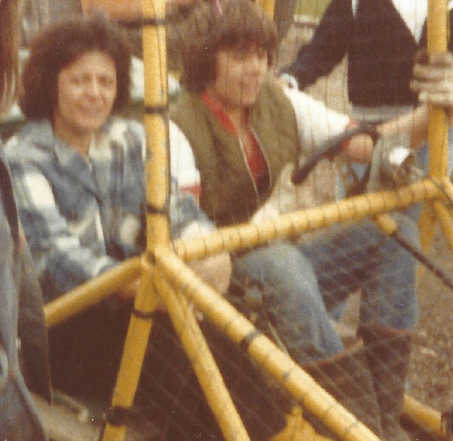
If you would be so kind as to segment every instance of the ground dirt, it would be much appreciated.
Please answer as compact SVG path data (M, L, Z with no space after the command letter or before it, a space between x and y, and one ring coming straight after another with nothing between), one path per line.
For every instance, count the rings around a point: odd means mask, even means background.
M426 269L420 280L418 291L420 310L420 318L415 334L410 368L409 383L409 394L423 403L437 410L441 411L451 406L453 351L453 293L435 276ZM307 90L308 93L325 102L327 106L339 111L347 113L350 108L347 98L346 65L346 59L326 78L321 79ZM295 55L298 47L308 41L311 37L314 28L294 26L282 44L277 63L280 67L286 65ZM453 274L453 257L441 229L437 227L430 253L435 262L449 274ZM345 322L352 326L357 322L359 294L351 296L345 316ZM319 170L316 179L312 184L316 194L316 186L331 182L330 167L325 165L323 169ZM324 190L321 198L317 198L319 203L325 202L329 196L329 192Z

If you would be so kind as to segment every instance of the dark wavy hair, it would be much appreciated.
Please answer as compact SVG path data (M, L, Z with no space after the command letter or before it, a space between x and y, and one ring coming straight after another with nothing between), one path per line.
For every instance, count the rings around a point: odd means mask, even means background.
M184 30L181 82L186 89L199 92L216 79L216 57L219 50L230 49L245 51L253 48L266 50L268 58L268 64L272 65L277 45L277 36L275 25L262 9L249 0L217 0L219 1L201 2L193 9L185 25Z
M117 93L112 109L113 113L122 110L128 103L130 99L131 73L131 53L129 47L123 38L118 28L101 15L97 15L84 18L67 20L46 29L37 36L31 44L30 55L24 67L19 104L26 117L30 119L36 119L45 118L52 119L57 105L57 89L59 73L86 52L99 51L111 57L114 62L117 78Z

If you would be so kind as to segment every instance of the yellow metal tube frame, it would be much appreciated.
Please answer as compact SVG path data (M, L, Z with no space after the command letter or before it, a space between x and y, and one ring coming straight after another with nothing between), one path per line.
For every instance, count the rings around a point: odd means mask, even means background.
M447 121L445 109L431 105L429 107L429 128L428 132L429 152L429 175L434 178L442 178L447 176L447 157L448 153L447 149L448 143ZM428 0L428 7L427 28L428 42L428 54L438 53L447 51L448 27L448 13L447 0ZM425 203L422 212L419 224L421 244L422 248L427 251L432 241L436 221L436 217L430 204Z
M214 292L203 284L170 250L169 227L165 211L168 204L168 169L166 123L163 115L166 104L165 28L162 24L165 13L165 1L143 0L143 17L155 20L154 35L149 25L144 31L144 58L146 69L145 106L148 110L145 120L148 133L152 134L153 148L153 160L147 164L147 253L141 266L138 259L131 260L45 307L47 323L51 326L107 297L118 287L136 277L142 266L141 286L135 302L136 315L132 316L112 405L128 409L132 404L152 323L150 313L156 308L158 301L150 280L156 276L147 258L155 257L161 269L175 287L185 292L201 311L238 343L257 330L252 325ZM175 249L184 260L196 259L228 249L232 250L258 245L268 241L322 228L338 222L355 221L412 205L418 202L436 200L434 206L445 231L451 232L451 215L438 200L443 196L432 182L424 181L399 190L356 197L339 203L286 215L275 221L223 229L205 238L176 242ZM265 337L260 334L251 343L247 351L266 371L272 375L296 398L303 401L307 408L322 419L334 432L347 441L364 441L377 439L371 432L344 409L292 361ZM450 197L453 193L451 183L445 179L446 161L446 131L438 128L445 119L441 109L433 109L430 128L430 175L443 181L443 189ZM159 288L159 292L166 300L175 325L179 326L183 317L190 317L192 331L198 333L195 320L188 311L187 300L167 287L160 275L155 281ZM227 439L248 439L233 406L228 408L228 418L218 415L220 425L227 434ZM107 424L103 440L118 441L124 439L125 427ZM445 50L436 41L447 34L442 22L435 37L430 36L430 50ZM430 0L430 10L435 9L443 15L445 0ZM259 0L260 4L269 15L273 14L274 0ZM208 384L205 388L210 404L215 408L219 404L209 397L216 393ZM191 344L203 342L198 336L195 340L185 339L188 352L193 351ZM381 216L380 226L390 231L394 228ZM437 414L427 421L437 428L439 419ZM218 386L225 398L228 393L218 381ZM412 401L407 400L407 408L416 407ZM439 23L438 19L431 15L430 22ZM212 356L206 351L206 359ZM226 422L232 417L234 423Z
M147 249L146 256L152 256L154 246L169 245L169 229L167 212L169 193L168 162L166 117L167 105L166 31L165 26L165 0L142 0L142 9L144 22L143 33L143 57L145 68L145 125L147 133L151 138L147 144L148 151L146 167L147 229ZM131 408L138 384L142 365L152 327L152 311L157 307L157 297L153 290L150 278L151 272L144 269L148 265L142 265L141 285L134 304L135 309L131 319L112 401L112 412L127 411ZM107 420L102 441L122 441L126 430L125 421L117 422L112 418Z
M137 278L140 274L140 258L137 257L126 261L107 271L96 278L76 288L55 300L45 306L45 316L46 324L48 328L55 326L69 318L93 306L112 295L119 288Z
M416 203L442 197L442 193L436 185L431 180L425 180L397 190L375 193L358 196L342 201L282 215L277 219L259 224L246 224L220 229L206 237L175 241L174 248L179 256L186 260L194 260L226 250L232 251L255 246L278 239L324 228L340 222L359 221L386 212L406 208Z
M447 441L447 436L446 428L443 426L440 412L424 405L417 400L407 395L406 394L404 401L404 413L411 420L429 433L443 440Z
M121 409L130 409L132 406L139 379L152 325L151 315L159 303L159 299L154 291L152 282L153 272L149 270L147 272L143 269L141 273L141 279L140 288L135 300L135 311L140 312L132 315L125 342L123 353L112 400L112 410ZM123 441L127 428L125 424L115 424L111 421L107 421L102 438L105 441ZM141 266L146 267L146 262Z
M164 275L156 278L156 283L164 300L176 331L190 360L202 389L224 436L227 441L248 441L249 437L225 385L221 374L200 329L197 321L186 297L175 291L174 287L169 284Z
M331 204L321 207L287 215L282 219L256 226L245 225L231 230L227 229L221 230L213 235L214 241L213 246L209 246L209 238L192 241L192 253L188 253L184 242L179 242L179 250L185 259L200 256L207 252L217 252L225 248L233 249L262 243L289 234L297 234L327 226L340 221L350 221L359 220L387 210L402 208L422 200L429 200L440 197L438 187L428 180L393 192L377 193L373 195L359 196L339 204ZM137 297L138 309L143 311L143 306L139 306L145 297L151 295L145 291ZM139 333L142 337L147 334L146 326L152 323L146 324L139 320L146 327ZM129 360L133 358L138 359L135 352L133 357L125 354L124 359ZM112 405L124 407L124 402L115 401ZM116 391L114 397L125 397L124 393ZM105 437L104 440L118 440L122 438L110 437ZM138 271L138 263L135 259L133 263L135 271ZM146 347L146 338L142 340L142 345ZM89 296L91 292L87 291L84 295ZM129 372L122 368L120 372ZM249 243L246 238L252 238ZM288 223L291 227L288 232ZM134 317L131 321L138 320ZM111 433L106 429L106 434Z
M346 410L294 362L266 337L257 331L255 327L239 313L225 300L217 293L206 285L171 251L166 248L156 250L157 269L163 271L173 286L185 294L196 306L204 316L215 324L238 345L250 338L248 354L268 373L273 377L290 393L315 415L322 419L325 424L343 439L347 441L377 441L378 439L371 431Z
M358 196L333 204L329 204L319 207L287 214L277 219L257 225L245 224L236 227L220 229L206 237L174 241L173 245L178 255L185 261L200 259L208 255L227 250L233 250L260 245L273 240L296 235L326 227L339 222L357 221L385 212L404 208L425 200L430 201L436 198L442 198L443 194L433 182L427 180L398 190ZM47 305L45 309L47 322L50 327L102 300L113 293L117 288L138 276L141 267L139 257L124 262L95 279L81 286ZM453 193L451 187L449 191Z

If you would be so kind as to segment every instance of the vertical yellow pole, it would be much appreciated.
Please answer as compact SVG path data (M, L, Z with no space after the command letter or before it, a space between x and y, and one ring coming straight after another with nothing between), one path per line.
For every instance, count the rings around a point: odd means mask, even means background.
M429 146L430 150L429 165L429 172L432 177L441 178L447 174L447 147L448 143L447 134L448 129L445 109L431 105L429 119ZM428 49L429 53L438 53L448 51L448 13L447 0L429 0L428 27Z
M448 135L445 111L441 108L434 106L430 106L429 113L429 174L433 177L440 178L446 175L447 171L447 155ZM447 0L428 0L428 7L429 5L427 22L428 30L428 53L436 53L447 51L448 14ZM431 205L425 203L419 223L420 235L422 248L427 251L433 238L436 219Z
M151 285L152 272L143 270L141 280L140 289L135 302L135 310L130 322L125 343L119 371L117 378L112 401L112 405L107 414L107 420L102 440L105 441L123 441L127 427L127 413L132 407L140 376L142 366L147 346L152 323L151 316L156 307L159 300L149 289ZM143 267L147 267L146 262Z
M167 137L166 121L167 107L166 31L165 26L165 0L142 0L143 14L143 42L145 73L145 124L147 133L150 137L147 147L148 151L146 166L147 216L147 252L144 258L152 259L154 247L169 244L168 200L169 196ZM103 441L123 441L126 432L127 414L133 403L152 326L152 313L157 305L157 297L152 290L151 278L153 274L152 267L145 262L142 266L141 286L135 301L135 307L129 327L111 407L103 436Z
M151 139L148 144L150 157L147 162L146 172L147 192L147 250L150 251L160 245L168 245L170 240L168 219L169 191L167 135L166 117L167 113L167 74L166 51L165 0L142 0L144 25L143 32L143 55L145 70L145 124L147 132Z

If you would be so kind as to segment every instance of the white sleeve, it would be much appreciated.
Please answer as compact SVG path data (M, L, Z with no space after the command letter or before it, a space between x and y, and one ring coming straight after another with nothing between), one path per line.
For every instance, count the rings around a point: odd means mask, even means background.
M171 207L172 233L172 237L181 237L185 238L197 236L198 237L211 232L214 228L213 224L199 207L199 198L201 191L200 174L196 166L192 149L186 137L176 124L170 120L169 125L171 177L172 187L170 202Z
M295 111L297 123L299 140L303 151L308 152L319 149L329 139L341 133L347 128L350 118L346 115L337 112L326 107L325 104L300 91L292 89L285 88L285 93L290 100Z
M175 180L180 191L183 192L187 191L190 192L195 188L200 188L200 175L195 163L195 159L189 142L184 134L174 122L170 121L169 126L170 150L171 178Z

